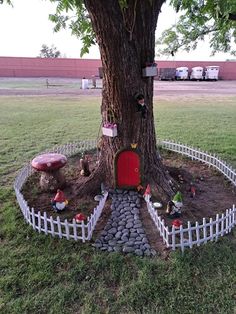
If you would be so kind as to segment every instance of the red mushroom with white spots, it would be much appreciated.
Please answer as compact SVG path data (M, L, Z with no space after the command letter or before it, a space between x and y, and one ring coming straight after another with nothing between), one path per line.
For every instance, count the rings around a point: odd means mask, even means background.
M67 161L67 159L64 155L56 153L48 153L40 155L39 155L32 160L31 164L34 169L41 172L40 185L40 187L44 190L56 191L58 188L62 188L65 184L65 178L60 169L66 165Z
M88 218L82 213L78 213L80 214L76 214L75 218L74 216L76 223L81 223L81 222L86 220Z

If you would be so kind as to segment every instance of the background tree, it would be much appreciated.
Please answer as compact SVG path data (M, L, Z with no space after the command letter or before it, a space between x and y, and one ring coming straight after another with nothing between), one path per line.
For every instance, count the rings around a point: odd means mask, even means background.
M236 0L226 0L222 1L216 0L193 0L189 1L179 0L171 0L170 3L179 15L177 22L172 25L169 29L165 30L157 41L157 46L160 47L157 54L164 55L173 55L180 49L188 51L196 48L199 41L204 40L207 35L210 39L210 46L213 54L218 51L229 52L233 55L236 55L236 50L235 46L236 40Z
M62 57L61 52L53 45L50 47L45 44L43 44L38 57L43 58L57 58Z

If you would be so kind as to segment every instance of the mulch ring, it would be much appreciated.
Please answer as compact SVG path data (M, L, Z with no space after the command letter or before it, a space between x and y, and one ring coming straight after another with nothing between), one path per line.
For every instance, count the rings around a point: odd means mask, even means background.
M212 167L198 161L193 161L174 152L164 151L163 162L172 177L178 182L180 190L183 196L183 203L182 214L180 218L183 223L184 224L190 221L191 223L202 222L202 218L214 218L216 214L224 213L226 209L230 209L236 200L236 188L221 173ZM171 226L173 219L170 219L165 212L165 208L158 210L158 212L165 221L167 225ZM195 186L196 192L195 198L192 196L191 189L191 185Z
M202 222L203 217L207 218L214 217L218 213L223 213L227 209L231 208L235 202L236 188L217 171L202 163L191 160L176 153L166 151L162 151L163 162L170 174L179 184L179 189L183 196L183 207L181 219L184 225L187 221L194 223L197 221ZM82 213L87 216L91 214L93 210L98 204L93 197L89 196L78 197L76 194L76 187L86 179L80 175L79 161L81 154L68 159L68 163L64 168L67 184L63 190L69 202L66 210L59 214L52 209L51 202L55 195L55 192L42 192L39 186L40 173L36 172L28 179L23 188L23 195L29 206L42 213L46 211L48 215L55 218L59 215L62 220L67 218L70 222L77 213ZM165 212L165 207L158 209L158 213L165 221L167 225L171 226L173 219L169 218ZM90 170L94 171L96 167L96 151L89 152L90 166ZM191 183L193 183L196 189L196 196L193 198L190 192ZM103 216L99 224L99 229L102 228ZM109 212L107 204L105 210L108 215ZM151 199L154 202L159 200ZM98 189L97 194L101 193Z

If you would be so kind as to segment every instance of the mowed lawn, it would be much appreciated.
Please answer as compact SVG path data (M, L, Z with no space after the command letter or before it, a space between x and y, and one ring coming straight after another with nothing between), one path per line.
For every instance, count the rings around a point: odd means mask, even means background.
M0 313L7 313L145 313L233 313L236 309L236 243L235 232L231 236L220 239L217 244L211 243L192 250L186 250L183 256L180 252L173 252L167 261L158 258L139 258L131 255L109 254L95 251L89 244L57 239L38 234L25 224L15 200L12 185L17 170L37 153L58 144L87 139L97 138L100 125L100 108L101 98L80 96L81 97L21 97L1 96L0 101L0 254ZM154 101L154 108L157 136L161 139L173 139L215 153L236 167L236 97L197 98Z

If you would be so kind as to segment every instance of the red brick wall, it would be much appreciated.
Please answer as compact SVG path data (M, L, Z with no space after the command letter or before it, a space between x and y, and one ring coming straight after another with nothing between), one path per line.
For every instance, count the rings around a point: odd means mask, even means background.
M0 57L0 77L61 77L80 78L84 77L89 78L94 75L98 75L98 68L101 67L101 60L84 59L80 59L58 58L54 59L38 58L9 57ZM190 68L197 66L203 66L216 65L220 66L219 77L225 80L236 80L236 62L217 62L195 61L157 61L158 68L174 68L182 66L186 66Z
M85 77L89 78L93 75L98 75L98 67L101 67L101 60L86 60L80 59L58 58L53 59L41 58L7 57L0 57L0 77L61 77L80 78Z

